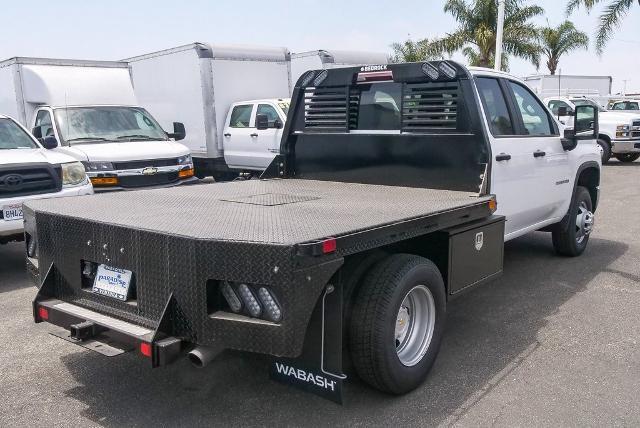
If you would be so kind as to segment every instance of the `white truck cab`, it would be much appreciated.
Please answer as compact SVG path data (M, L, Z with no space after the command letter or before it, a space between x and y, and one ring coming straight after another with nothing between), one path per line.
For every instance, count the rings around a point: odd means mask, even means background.
M565 136L566 125L557 120L525 83L509 74L482 68L471 67L470 71L474 77L489 131L489 137L494 161L491 170L491 190L498 198L498 213L506 216L505 241L527 233L557 224L569 214L575 188L579 185L589 189L591 206L578 209L576 223L587 235L593 224L593 212L597 206L599 174L601 161L598 147L595 139L580 140L574 148L567 150Z
M262 171L273 161L275 155L279 153L283 127L288 113L290 102L290 98L282 98L278 99L266 99L237 102L231 105L225 122L223 135L224 139L224 159L229 168L241 170Z
M626 99L624 100L618 100L610 102L607 109L614 111L623 111L635 113L640 113L640 99Z
M612 156L623 162L633 162L640 157L640 112L635 113L623 111L606 110L594 101L584 97L550 97L545 99L545 102L559 121L569 127L574 126L571 115L575 110L575 106L587 104L597 106L599 110L599 134L598 143L602 149L602 162L606 164Z
M45 147L70 156L83 163L96 190L114 190L183 184L195 180L189 148L175 141L184 138L185 130L182 124L174 122L174 132L169 135L145 109L137 105L127 63L123 62L62 60L31 58L14 58L0 63L0 109L14 115Z
M82 164L65 154L45 149L30 135L26 129L10 117L0 115L0 244L23 239L23 218L22 203L28 200L86 195L93 194L93 189Z

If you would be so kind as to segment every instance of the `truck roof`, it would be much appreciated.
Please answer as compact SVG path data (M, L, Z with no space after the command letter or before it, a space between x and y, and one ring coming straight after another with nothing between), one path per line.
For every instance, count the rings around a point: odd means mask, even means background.
M65 66L101 67L102 68L128 68L128 64L126 62L118 61L107 61L89 60L67 59L45 58L39 57L13 57L0 62L0 68L16 64L31 65L42 65Z
M121 60L127 62L133 62L159 56L191 50L195 50L200 58L206 58L226 60L248 60L278 62L287 61L290 57L290 53L288 49L284 47L270 47L246 45L218 44L195 42L192 43L128 58Z

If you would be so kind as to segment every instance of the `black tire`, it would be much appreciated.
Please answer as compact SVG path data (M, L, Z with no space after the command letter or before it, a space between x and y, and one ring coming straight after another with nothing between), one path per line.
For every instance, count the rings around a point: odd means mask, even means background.
M446 314L446 294L443 280L440 271L430 260L410 254L394 254L377 263L365 277L356 297L350 324L350 351L353 364L359 377L368 384L381 391L394 394L404 394L416 388L423 383L437 356L445 324ZM418 285L426 286L432 295L435 306L435 322L432 336L426 351L416 364L407 367L401 362L396 351L396 338L395 334L398 312L407 294Z
M601 160L602 164L606 164L610 159L611 157L611 147L609 143L605 140L601 138L597 139L597 143L601 146L602 150Z
M565 224L561 223L557 225L552 232L552 240L555 251L560 255L572 257L578 256L584 252L588 243L589 235L587 234L582 241L578 242L577 237L577 229L576 220L581 203L585 204L589 212L593 213L593 206L590 194L587 188L582 186L578 186L572 199L571 205L568 214L568 219Z
M626 163L630 163L640 158L640 153L628 153L624 154L619 154L613 155L621 162Z

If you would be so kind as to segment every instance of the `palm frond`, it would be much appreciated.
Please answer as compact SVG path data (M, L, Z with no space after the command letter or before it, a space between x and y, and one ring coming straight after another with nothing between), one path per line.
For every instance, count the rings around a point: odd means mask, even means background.
M602 54L604 47L610 38L613 30L619 26L622 19L628 13L634 2L634 0L614 0L605 8L604 12L599 19L600 23L598 29L596 37L596 49L598 54Z

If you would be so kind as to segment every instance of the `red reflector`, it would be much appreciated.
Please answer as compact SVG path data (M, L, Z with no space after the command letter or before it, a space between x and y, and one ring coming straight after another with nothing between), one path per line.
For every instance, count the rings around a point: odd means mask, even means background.
M45 321L48 320L49 316L48 309L44 307L39 307L38 310L38 316L40 319Z
M337 246L336 239L332 238L324 241L323 240L322 247L322 252L325 254L331 253L336 251Z
M141 354L147 357L151 357L152 355L152 345L149 343L145 342L141 342L140 345L140 350Z

